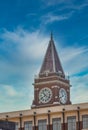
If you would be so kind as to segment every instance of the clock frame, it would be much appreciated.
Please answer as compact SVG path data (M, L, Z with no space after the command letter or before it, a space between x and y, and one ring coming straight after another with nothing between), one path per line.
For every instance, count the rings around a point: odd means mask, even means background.
M67 93L65 89L64 88L60 88L59 93L59 97L61 105L62 104L66 104L67 100Z
M42 88L39 92L39 103L44 103L42 104L47 103L51 100L52 96L52 92L50 88L46 87L44 88Z

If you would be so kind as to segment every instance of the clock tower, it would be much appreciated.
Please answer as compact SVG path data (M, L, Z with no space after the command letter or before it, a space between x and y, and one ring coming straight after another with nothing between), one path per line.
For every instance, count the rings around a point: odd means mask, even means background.
M63 70L58 54L56 50L56 49L53 38L52 33L51 36L49 43L44 59L43 63L40 70L39 74L34 80L34 99L32 104L32 108L37 108L51 106L60 105L71 104L70 99L70 83L69 79L67 79Z

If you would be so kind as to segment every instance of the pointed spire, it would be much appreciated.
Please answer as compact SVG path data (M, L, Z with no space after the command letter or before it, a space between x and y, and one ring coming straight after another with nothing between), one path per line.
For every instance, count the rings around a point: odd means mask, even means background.
M49 44L46 52L42 66L40 72L40 74L48 72L49 73L59 73L63 75L64 75L64 73L60 60L56 50L56 48L54 44L53 35L51 31L51 35Z
M51 31L51 42L53 39L53 33Z

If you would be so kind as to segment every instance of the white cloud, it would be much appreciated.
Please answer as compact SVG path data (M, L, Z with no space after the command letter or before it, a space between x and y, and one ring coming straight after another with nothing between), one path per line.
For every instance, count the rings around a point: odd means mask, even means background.
M32 103L33 97L33 93L32 95L33 91L32 93L32 88L30 88L30 84L24 83L24 85L20 86L18 84L20 83L14 83L14 85L14 86L4 84L0 84L0 112L13 111L24 109L28 109ZM15 85L15 84L18 85L16 86ZM29 86L26 86L27 85Z
M3 86L4 87L0 87L0 109L1 111L5 111L6 109L5 110L6 106L8 111L19 109L26 109L30 107L28 106L31 106L33 98L33 87L32 85L33 81L35 72L39 72L39 68L42 64L39 62L43 60L46 49L47 46L49 42L49 38L42 34L39 30L35 32L28 32L20 28L18 28L18 29L12 32L5 30L1 37L3 41L0 47L4 53L4 54L0 52L0 58L1 56L0 65L0 81ZM69 46L71 47L63 48L59 48L61 53L59 54L62 61L62 66L64 66L64 68L65 72L69 72L71 76L78 73L88 70L88 50L86 46L82 47L77 47ZM71 97L74 103L87 101L86 98L88 99L87 92L85 92L88 85L87 83L87 79L88 75L85 75L81 77L79 77L76 75L73 77L71 77L71 82L73 86L71 90ZM82 95L82 91L86 94L84 95L80 97L80 93ZM79 95L77 99L73 98L75 96L76 98L77 94ZM16 104L16 107L13 105ZM9 105L8 107L8 103L9 101ZM4 109L2 109L2 105L3 107ZM1 95L2 92L3 95Z
M6 86L3 86L5 90L9 97L10 96L16 96L17 94L17 93L13 87L8 85L4 85Z
M55 22L69 19L72 15L74 12L73 10L72 12L60 15L55 15L51 13L49 13L46 15L42 16L42 18L41 18L43 23L45 24L49 24Z
M82 72L83 71L87 69L88 67L88 62L87 61L88 57L87 59L88 51L87 47L68 47L66 48L61 49L64 51L61 51L61 57L65 70L67 70L70 74L71 75Z
M12 97L17 96L17 93L13 86L0 84L0 88L2 88L5 94L8 96Z
M85 76L81 76L77 77L77 76L71 78L71 82L73 87L71 89L71 98L73 102L73 103L77 103L88 102L88 74L83 75Z
M52 6L58 4L69 3L71 3L75 0L70 1L70 0L65 1L67 0L47 0L49 1L45 0L41 0L48 6Z
M83 3L79 5L75 5L75 4L71 6L67 7L75 10L81 10L86 7L88 6L88 2L85 3L84 1Z
M81 10L86 7L88 6L88 1L87 0L83 0L83 1L77 3L76 0L51 0L45 1L47 0L41 0L47 5L45 6L50 6L59 5L57 6L61 5L58 10L61 10L59 11L67 9L72 9L76 11L77 10Z
M1 92L0 99L0 111L10 111L12 110L29 108L29 106L31 106L33 98L33 87L32 85L34 77L34 74L36 74L38 67L39 69L39 65L40 59L42 59L45 53L46 48L48 44L48 41L49 39L43 35L38 31L34 32L27 32L27 31L20 28L17 29L12 32L7 30L5 30L3 34L0 35L1 40L2 38L2 42L0 45L0 68L0 80L2 87L0 87L0 94ZM16 104L16 106L13 105ZM9 106L8 104L9 101ZM3 110L2 108L3 105Z
M48 23L57 22L55 21L60 21L68 19L66 16L60 16L56 15L58 16L52 15L48 15L42 18L46 19L43 21L47 21L45 22L46 24Z
M48 39L49 38L45 37L42 35L41 34L38 29L36 32L26 32L28 31L21 29L23 28L19 28L13 32L7 31L7 30L3 33L1 37L4 39L4 42L8 42L8 47L10 44L14 44L13 45L12 47L16 46L16 48L19 53L19 55L20 55L24 56L21 58L27 57L29 60L29 58L34 59L41 57L45 51L47 45ZM4 48L7 49L9 48ZM36 51L37 50L39 51Z
M71 86L72 84L71 93L71 99L72 103L75 103L73 104L77 103L88 102L88 61L87 63L88 59L88 47L86 46L83 47L79 46L81 47L69 46L71 47L63 48L61 50L61 57L65 72L67 73L65 74L70 74L69 77L70 75Z
M7 79L13 76L11 75L14 75L16 77L22 77L26 79L28 79L30 77L29 74L34 74L34 68L37 69L38 62L37 61L43 57L47 46L48 44L48 38L41 34L40 33L39 31L33 32L26 32L28 31L21 29L23 28L18 28L18 29L12 32L5 30L1 37L3 41L3 42L0 46L1 52L2 52L6 53L3 55L3 53L0 53L1 60L0 61L0 67L1 71L0 75L2 75L1 77L2 81L3 79ZM32 69L29 68L31 67ZM35 63L36 61L36 65Z
M46 8L50 6L52 6L52 7L56 5L56 7L53 11L52 9L52 14L51 12L47 15L46 13L45 16L42 17L44 22L44 23L48 24L46 23L51 23L56 21L60 21L69 19L73 14L78 12L79 10L79 12L83 10L84 8L88 7L88 1L86 0L84 0L80 2L76 2L76 0L70 0L72 1L68 0L51 0L45 1L47 0L41 0L45 3L46 7ZM59 13L62 15L56 15L57 12L57 14ZM67 10L67 14L66 12Z

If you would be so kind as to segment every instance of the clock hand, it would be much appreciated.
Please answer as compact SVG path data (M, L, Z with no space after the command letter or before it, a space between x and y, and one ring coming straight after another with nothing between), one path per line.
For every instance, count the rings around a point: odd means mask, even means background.
M46 96L44 92L43 94L44 98Z
M61 95L60 98L64 97L64 95Z
M45 97L47 97L47 95L48 94L44 93Z

